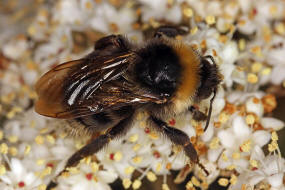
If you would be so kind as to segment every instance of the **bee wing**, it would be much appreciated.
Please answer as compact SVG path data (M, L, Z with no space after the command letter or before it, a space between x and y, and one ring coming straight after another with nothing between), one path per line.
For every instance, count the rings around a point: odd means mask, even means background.
M34 108L39 114L51 117L60 118L74 118L99 113L107 110L119 108L128 105L133 105L151 102L161 103L165 100L159 96L145 91L138 88L136 84L122 77L132 60L133 53L125 52L116 55L98 56L94 58L87 57L87 58L64 63L54 68L41 77L36 84L36 91L39 97Z

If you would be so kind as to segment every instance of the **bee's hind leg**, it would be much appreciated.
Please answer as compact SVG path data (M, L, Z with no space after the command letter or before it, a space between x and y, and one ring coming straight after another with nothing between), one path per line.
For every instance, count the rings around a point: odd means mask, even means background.
M86 145L71 156L68 160L63 170L56 176L54 180L49 183L47 187L47 190L51 190L57 186L57 181L56 183L57 177L58 177L63 173L67 171L67 168L74 167L80 162L80 160L88 156L92 155L100 150L105 146L112 140L115 138L120 136L126 133L131 126L132 119L133 117L133 113L130 113L127 117L121 120L118 124L113 127L108 131L105 134L101 135L94 140L90 143Z

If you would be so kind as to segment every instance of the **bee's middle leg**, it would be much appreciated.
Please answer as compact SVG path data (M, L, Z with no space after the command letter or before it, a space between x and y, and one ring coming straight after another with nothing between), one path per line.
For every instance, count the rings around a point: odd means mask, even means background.
M104 37L100 39L97 41L96 42L94 46L94 50L98 50L115 49L122 49L122 50L128 47L129 46L127 42L123 36L121 35L111 35Z
M61 175L62 173L67 171L67 168L73 167L77 165L81 159L82 159L88 156L92 155L100 150L105 146L112 140L117 137L126 133L131 126L132 118L133 118L133 114L132 112L129 116L122 120L116 125L109 130L106 134L101 135L94 140L90 143L86 145L71 156L68 160L63 170L56 176L55 181L57 177ZM57 185L57 183L53 181L51 181L48 185L47 190L49 190L53 188Z

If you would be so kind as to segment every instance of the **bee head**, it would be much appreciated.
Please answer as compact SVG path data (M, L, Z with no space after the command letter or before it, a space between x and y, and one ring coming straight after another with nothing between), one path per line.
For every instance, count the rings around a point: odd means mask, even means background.
M214 61L213 62L212 64L208 61L206 57L202 57L201 60L201 66L199 74L200 76L200 85L198 88L196 95L196 99L199 101L208 98L216 89L217 91L217 86L218 86L222 79L222 77L218 70L218 68ZM212 58L211 58L212 60L214 59Z

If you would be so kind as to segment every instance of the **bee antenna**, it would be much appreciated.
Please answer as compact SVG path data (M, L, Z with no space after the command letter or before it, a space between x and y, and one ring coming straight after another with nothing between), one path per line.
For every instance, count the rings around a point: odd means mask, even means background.
M204 133L206 131L209 125L211 117L212 110L212 106L214 99L216 95L216 90L217 92L216 87L213 92L214 94L210 101L210 105L207 117L206 126L205 124Z

